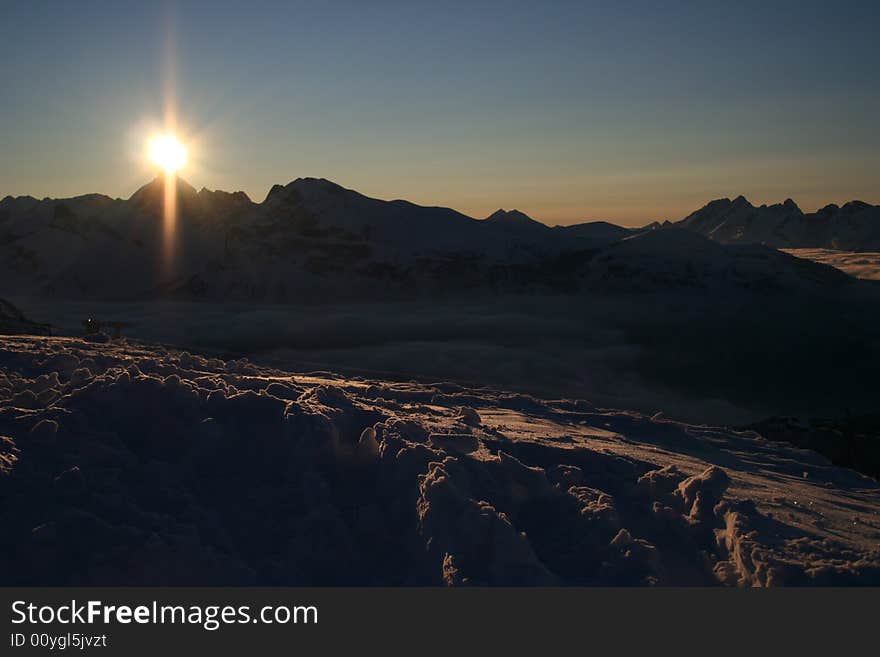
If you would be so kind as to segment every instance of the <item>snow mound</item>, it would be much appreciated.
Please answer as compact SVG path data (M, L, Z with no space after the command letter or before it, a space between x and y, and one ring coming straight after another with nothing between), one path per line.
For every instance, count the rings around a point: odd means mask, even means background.
M349 380L327 373L296 374L123 341L95 343L75 339L23 337L0 342L0 583L7 585L703 585L880 584L880 488L875 481L832 465L815 453L764 440L756 433L686 425L631 413L598 410L584 403L535 399L445 384L396 386L380 381Z

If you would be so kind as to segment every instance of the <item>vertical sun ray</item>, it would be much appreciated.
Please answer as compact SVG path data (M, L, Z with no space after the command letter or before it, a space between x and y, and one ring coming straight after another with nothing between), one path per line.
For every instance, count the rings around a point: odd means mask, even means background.
M166 170L165 175L163 215L163 254L165 274L172 274L174 267L175 246L177 215L176 173L172 170Z
M163 51L163 60L164 122L166 135L174 135L177 123L176 112L176 86L177 81L176 58L176 31L172 3L167 3L166 8L166 20L165 41ZM173 274L174 267L177 225L176 169L165 164L164 202L163 207L163 265L165 275L169 277Z

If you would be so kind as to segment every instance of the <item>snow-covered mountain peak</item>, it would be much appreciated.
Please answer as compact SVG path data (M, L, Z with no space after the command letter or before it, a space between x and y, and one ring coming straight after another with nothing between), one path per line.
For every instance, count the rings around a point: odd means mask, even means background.
M143 206L164 203L166 185L167 181L165 176L160 174L151 181L141 187L127 200L136 205ZM198 193L195 188L181 177L176 177L175 182L175 189L178 200L193 201L198 199Z
M873 206L861 201L851 201L841 207L831 203L815 213L804 214L791 198L781 203L754 207L741 196L731 202L726 199L714 201L688 216L676 225L699 233L717 242L761 244L783 248L829 248L847 250L875 250L880 247L880 206Z

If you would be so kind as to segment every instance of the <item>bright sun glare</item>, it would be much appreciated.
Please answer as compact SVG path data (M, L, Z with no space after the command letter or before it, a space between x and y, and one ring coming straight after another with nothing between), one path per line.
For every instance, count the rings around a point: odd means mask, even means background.
M174 135L168 134L152 137L148 144L148 154L151 161L162 168L168 173L174 173L186 164L187 158L187 149Z

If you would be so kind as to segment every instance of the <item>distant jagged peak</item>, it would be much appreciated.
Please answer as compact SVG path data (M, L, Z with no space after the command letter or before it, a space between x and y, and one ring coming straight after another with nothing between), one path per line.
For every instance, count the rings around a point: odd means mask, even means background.
M165 188L167 180L165 174L159 174L153 180L139 188L128 200L139 204L164 199ZM178 198L198 198L198 193L194 187L181 177L175 175L175 188Z
M10 195L0 200L0 205L4 210L8 209L14 213L47 206L57 211L74 210L84 210L88 212L99 212L103 207L111 205L120 201L104 194L94 193L89 193L76 196L60 198L46 197L39 199L29 195L14 197Z
M849 201L841 207L835 204L830 204L815 212L804 213L792 199L770 205L750 206L741 196L734 201L721 200L713 201L676 224L694 231L718 242L728 244L761 244L778 248L832 248L840 250L875 250L880 242L880 206L873 206L860 201Z
M733 207L754 207L744 195L739 195L734 198L724 197L712 200L705 204L699 211L711 209L719 209Z
M344 193L353 194L359 194L325 178L307 177L299 177L285 185L275 184L269 191L264 202L277 202L288 198L292 195L298 195L302 197L317 197L331 195L339 195Z
M513 226L540 228L548 228L545 224L533 219L526 214L516 209L508 210L498 209L485 219L486 223Z
M860 200L852 200L845 203L841 209L841 210L849 212L855 212L869 209L873 208L875 209L880 208L880 206L875 206Z
M760 206L760 209L768 209L774 211L780 211L789 214L793 214L802 215L803 213L797 204L791 198L787 198L784 202L770 205L764 205Z
M732 200L728 198L722 198L711 201L692 214L700 213L704 211L710 211L729 209L745 208L763 210L784 211L788 213L804 214L796 202L791 198L786 198L782 203L764 204L755 207L744 195L740 195ZM836 211L840 208L834 204L830 204L821 210L824 211ZM858 201L852 201L849 203L861 203Z
M697 223L701 224L707 221L713 221L720 218L730 216L732 213L739 214L746 212L750 213L758 208L751 204L746 197L742 195L738 195L732 200L726 197L712 200L680 221L681 224L686 225Z
M36 198L30 195L23 195L17 196L7 195L1 201L0 199L0 204L21 203L39 203L40 201Z
M698 210L689 215L685 220L689 218L724 213L738 209L751 209L761 211L768 211L790 215L798 215L807 216L804 212L792 198L786 198L782 203L765 204L755 207L744 196L740 195L734 199L722 198L711 201ZM826 216L842 212L847 213L856 213L880 207L858 200L851 200L840 206L832 202L811 214Z
M272 200L276 200L281 197L285 194L285 186L278 184L274 184L270 189L265 199L264 198L264 203Z
M690 214L692 215L690 216L709 211L720 211L728 209L734 202L729 197L724 197L722 198L714 199L708 202L697 210Z
M837 205L837 203L830 203L824 207L816 211L816 215L831 215L840 213L847 214L853 214L867 210L870 211L872 210L880 212L880 205L873 205L864 201L854 200L848 201L842 205Z
M94 202L111 202L116 200L109 196L99 193L88 193L65 199L58 199L61 200Z
M507 210L500 208L488 216L486 220L491 221L499 220L522 221L535 221L529 217L529 216L515 208L511 210Z
M252 203L250 197L243 191L228 192L223 190L211 190L203 186L198 192L198 198L221 200L219 199L226 200L238 203L244 203L248 204Z
M335 189L345 189L344 187L328 179L319 177L299 177L290 183L290 185L299 188L307 187L312 188Z

